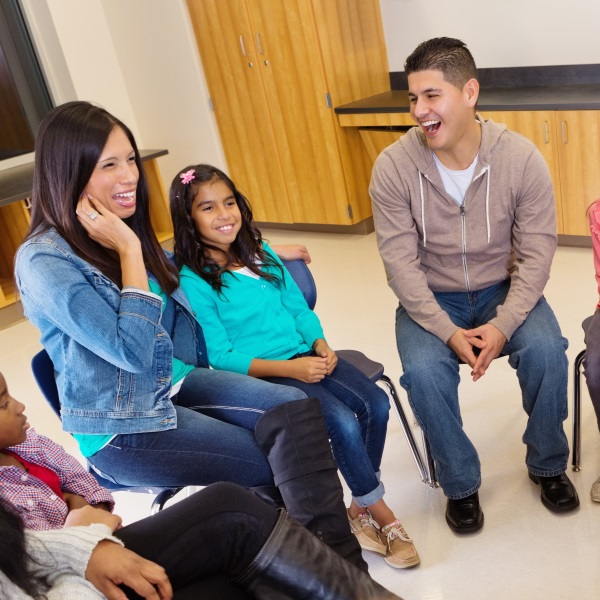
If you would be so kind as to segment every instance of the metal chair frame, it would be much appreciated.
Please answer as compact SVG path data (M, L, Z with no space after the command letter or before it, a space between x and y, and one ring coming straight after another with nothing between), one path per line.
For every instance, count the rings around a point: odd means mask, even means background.
M395 386L390 378L384 374L384 365L370 359L360 351L354 350L336 350L337 355L348 361L365 374L373 382L383 384L389 396L414 459L422 481L434 488L439 486L435 473L435 466L426 437L422 431L423 451L422 455L416 442ZM313 277L307 265L301 260L283 261L283 262L306 299L309 308L314 309L317 297L316 285Z
M572 463L572 470L577 472L581 470L581 377L583 364L586 354L585 348L577 356L574 362L573 416Z
M40 391L56 415L60 418L60 400L54 373L54 366L46 350L42 349L32 359L31 363L33 374ZM129 486L117 484L106 478L96 471L92 464L88 460L87 465L88 472L94 476L100 485L111 491L128 491L142 493L156 494L151 506L151 515L162 510L166 502L184 488L180 488L152 486Z

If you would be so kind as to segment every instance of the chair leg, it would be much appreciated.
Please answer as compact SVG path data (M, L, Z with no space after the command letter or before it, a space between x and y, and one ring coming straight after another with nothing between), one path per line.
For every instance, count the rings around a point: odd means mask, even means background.
M429 442L424 432L422 430L422 435L424 451L424 457L427 469L427 476L428 480L427 483L432 487L439 487L439 483L437 479L434 460L431 454Z
M582 350L577 356L574 363L574 383L573 406L573 432L572 467L573 471L581 471L581 378L583 362L585 358L585 350Z
M174 488L170 489L165 489L158 493L154 499L151 506L151 516L157 513L163 509L165 504L179 492L185 488Z
M433 486L428 470L422 457L413 435L395 387L389 377L382 375L379 380L386 385L392 400L392 404L399 420L408 444L418 469L422 481Z

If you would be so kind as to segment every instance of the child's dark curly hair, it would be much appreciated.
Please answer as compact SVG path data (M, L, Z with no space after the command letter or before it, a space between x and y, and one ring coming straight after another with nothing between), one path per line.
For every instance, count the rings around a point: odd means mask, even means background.
M223 276L232 265L242 265L266 280L279 283L283 281L283 272L280 266L262 247L262 235L254 224L252 211L248 200L239 192L231 179L222 171L212 165L200 164L183 168L174 178L170 190L170 207L174 230L174 249L175 261L179 269L186 265L219 292L228 285L223 281ZM241 228L228 252L201 241L191 214L194 200L200 186L221 180L232 192L242 217ZM219 265L210 257L209 250L223 253L226 259ZM279 271L279 275L265 271L261 267L274 267Z

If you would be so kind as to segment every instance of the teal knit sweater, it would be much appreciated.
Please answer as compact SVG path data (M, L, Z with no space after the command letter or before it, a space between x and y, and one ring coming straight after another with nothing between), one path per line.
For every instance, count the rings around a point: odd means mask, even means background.
M324 336L318 317L307 305L301 292L286 269L284 268L284 283L274 284L262 278L257 279L234 272L227 272L223 278L224 285L220 294L185 265L181 271L181 285L205 334L210 364L213 368L247 374L253 359L285 360L297 354L309 351L315 340ZM263 248L281 264L266 242ZM271 268L268 272L276 272Z

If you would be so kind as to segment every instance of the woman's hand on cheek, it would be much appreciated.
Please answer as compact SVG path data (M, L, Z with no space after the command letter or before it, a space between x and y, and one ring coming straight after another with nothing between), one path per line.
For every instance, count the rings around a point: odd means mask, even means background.
M77 205L76 213L79 221L92 239L104 247L114 250L120 254L133 248L140 248L140 243L135 233L129 228L125 222L88 194L83 193Z

